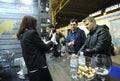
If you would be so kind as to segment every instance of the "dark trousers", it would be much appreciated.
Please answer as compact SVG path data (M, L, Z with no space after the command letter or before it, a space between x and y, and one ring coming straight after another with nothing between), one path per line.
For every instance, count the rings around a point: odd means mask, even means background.
M48 68L44 68L42 69L41 69L35 72L31 73L30 72L28 76L30 81L53 81L49 71Z

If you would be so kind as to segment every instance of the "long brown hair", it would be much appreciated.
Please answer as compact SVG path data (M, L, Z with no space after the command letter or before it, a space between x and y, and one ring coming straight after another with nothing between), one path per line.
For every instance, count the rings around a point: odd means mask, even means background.
M37 19L31 16L24 16L19 27L19 29L17 33L17 36L18 40L19 40L21 36L24 32L26 29L31 30L31 29L35 29L36 30L37 23Z

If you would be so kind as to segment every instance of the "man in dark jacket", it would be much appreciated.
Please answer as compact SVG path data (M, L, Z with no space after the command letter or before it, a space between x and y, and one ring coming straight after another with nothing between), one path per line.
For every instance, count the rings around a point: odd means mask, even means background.
M92 17L88 17L84 19L83 22L88 30L89 30L89 32L85 43L81 49L81 51L84 51L85 53L85 55L90 56L92 56L94 54L105 54L110 56L110 51L111 41L111 37L109 32L109 28L107 26L103 25L97 25L95 19Z
M86 39L85 32L78 27L78 21L75 19L71 19L70 22L70 26L71 28L67 35L66 40L66 45L68 48L68 52L74 51L75 55L84 43Z
M88 17L84 19L83 22L88 30L89 30L89 32L86 40L85 43L80 50L81 51L83 51L85 55L85 56L92 57L92 63L94 62L93 66L94 64L96 68L99 67L99 68L107 66L105 67L109 69L111 66L112 62L110 57L111 43L111 36L109 32L109 28L105 25L97 25L95 19L92 17ZM102 81L101 77L97 76L96 75L95 81ZM98 58L104 58L104 61L105 62L101 64L103 65L100 65L101 61L102 63L103 61L99 60ZM97 59L97 62L96 60Z

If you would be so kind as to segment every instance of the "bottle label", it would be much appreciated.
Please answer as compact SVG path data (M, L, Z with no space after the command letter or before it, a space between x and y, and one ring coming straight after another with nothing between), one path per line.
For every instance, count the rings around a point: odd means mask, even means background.
M70 66L73 67L77 67L78 65L77 59L73 59L71 60L70 61Z
M78 65L78 59L77 59L75 54L72 54L70 61L70 67L77 67Z
M86 63L85 57L83 56L84 57L79 56L79 65L80 65L84 66Z

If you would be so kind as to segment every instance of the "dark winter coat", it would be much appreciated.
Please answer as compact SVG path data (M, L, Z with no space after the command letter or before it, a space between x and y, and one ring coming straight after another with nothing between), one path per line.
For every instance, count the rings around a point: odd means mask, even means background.
M85 43L81 49L83 51L87 53L86 55L88 56L92 56L94 54L103 54L110 55L111 40L111 36L109 32L109 28L103 25L97 25L95 29L88 34L87 38Z
M32 30L26 30L23 34L21 39L21 43L23 54L24 59L27 67L29 71L38 70L41 68L44 68L42 67L47 66L45 54L45 51L49 50L53 45L53 44L54 43L50 42L47 44L45 44L39 36L37 32L38 31Z

